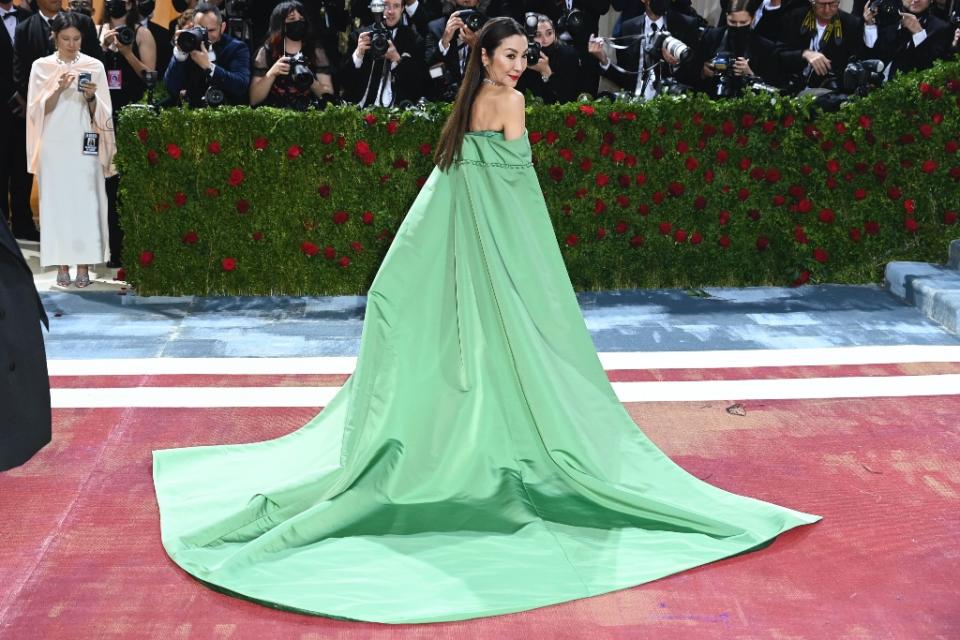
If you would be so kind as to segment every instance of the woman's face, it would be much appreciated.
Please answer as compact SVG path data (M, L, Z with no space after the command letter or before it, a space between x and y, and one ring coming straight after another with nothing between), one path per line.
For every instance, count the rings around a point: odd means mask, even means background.
M539 43L541 47L546 48L552 46L556 40L556 35L553 25L548 21L539 21L537 28L537 32L534 40Z
M490 57L485 50L482 56L487 77L499 83L512 87L516 84L527 65L525 54L528 47L526 36L515 34L502 40Z
M58 50L62 59L67 60L75 58L81 49L82 37L80 31L74 27L68 27L58 32L56 36L56 42Z
M288 13L285 19L285 23L289 23L304 20L303 16L302 16L298 10L295 9Z

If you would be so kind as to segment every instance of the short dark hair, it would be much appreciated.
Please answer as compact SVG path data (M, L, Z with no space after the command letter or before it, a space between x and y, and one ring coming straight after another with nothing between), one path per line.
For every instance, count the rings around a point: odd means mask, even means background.
M211 13L215 15L219 22L223 23L223 17L220 9L214 4L210 2L200 2L194 9L194 15L204 13Z
M52 33L56 34L65 29L72 27L83 33L83 28L89 18L82 14L76 12L66 11L68 12L60 11L49 22Z

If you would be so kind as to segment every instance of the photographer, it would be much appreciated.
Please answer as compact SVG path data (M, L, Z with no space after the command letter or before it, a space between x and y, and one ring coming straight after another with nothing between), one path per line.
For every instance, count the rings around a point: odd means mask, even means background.
M194 16L194 28L176 31L174 52L164 76L164 82L170 95L185 97L191 107L215 106L223 101L229 104L249 104L250 54L247 45L225 33L225 26L221 12L214 4L204 2L197 5Z
M930 12L930 0L903 0L902 5L906 12L898 11L899 7L891 4L891 0L875 0L864 7L865 38L870 56L880 58L886 65L884 73L888 80L897 74L931 67L934 61L945 56L950 47L952 32L950 25Z
M784 51L780 58L784 76L792 74L794 89L817 88L833 91L838 90L843 72L851 58L862 58L866 46L862 19L839 9L839 0L810 0L808 8L801 8L787 17L783 23Z
M591 35L599 32L599 19L610 10L610 0L521 0L527 11L548 16L554 24L560 40L571 45L578 55L581 67L578 91L596 95L599 86L600 70L589 50L589 42Z
M430 76L435 80L430 92L433 99L452 101L460 84L471 49L477 43L477 33L486 19L485 15L476 10L479 0L456 0L455 10L446 18L438 18L428 23L428 32L424 39L424 57ZM470 29L471 24L477 29Z
M323 47L314 44L310 35L309 24L304 15L304 5L297 1L285 1L277 5L271 14L268 33L264 44L259 50L254 60L250 94L250 106L264 105L305 111L309 105L330 99L333 95L333 87L329 61Z
M623 39L631 38L630 44L617 52L617 66L611 63L603 46L603 39L591 36L589 50L599 63L600 73L634 95L649 100L657 94L664 79L671 78L683 83L693 85L696 81L696 59L691 46L697 43L700 34L698 21L685 15L669 10L669 0L644 0L645 13L626 22L623 26ZM664 40L663 31L670 33L670 38Z
M740 95L750 81L759 81L771 87L779 86L780 80L776 58L782 46L758 35L752 27L754 20L755 0L732 0L728 5L725 21L725 26L709 29L704 34L697 50L701 79L698 88L716 98L736 97Z
M516 89L522 92L529 90L532 94L540 98L547 104L575 101L578 95L580 66L579 57L573 48L559 41L552 21L544 14L531 14L527 16L537 23L533 39L540 49L537 61L531 65L528 56L528 65L517 84ZM529 32L529 22L527 26Z
M345 98L349 102L362 107L373 106L391 106L406 101L413 103L421 98L425 90L426 73L423 41L414 29L401 23L404 6L402 0L384 0L382 18L374 11L375 23L351 34L348 50L352 50L352 56L343 62L341 74Z
M156 6L155 0L137 0L137 8L141 18L140 25L144 28L149 30L154 39L156 48L156 60L155 69L162 71L165 70L172 55L172 44L168 30L152 20Z
M442 4L440 0L403 0L403 9L400 24L411 27L422 37L427 37L429 22L442 16ZM351 15L362 24L371 24L375 18L369 8L369 0L351 0Z
M150 31L141 26L138 8L132 0L106 0L98 30L98 36L103 52L103 58L115 123L122 108L141 99L147 90L143 78L143 72L154 72L156 63L156 44ZM105 186L107 195L110 256L107 267L116 268L122 266L121 260L123 235L119 220L117 204L118 197L119 175L106 178Z

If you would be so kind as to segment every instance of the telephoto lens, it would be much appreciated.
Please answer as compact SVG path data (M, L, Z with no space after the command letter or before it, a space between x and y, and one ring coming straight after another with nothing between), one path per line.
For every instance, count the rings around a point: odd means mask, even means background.
M128 46L132 44L135 38L135 31L129 26L124 24L116 28L116 35L117 41L125 46Z

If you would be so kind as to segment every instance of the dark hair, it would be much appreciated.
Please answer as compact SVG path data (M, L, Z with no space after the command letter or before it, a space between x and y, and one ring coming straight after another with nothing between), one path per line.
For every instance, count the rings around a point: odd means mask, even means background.
M134 0L132 7L127 10L124 23L128 26L135 29L141 20L141 16L139 12L138 3ZM110 18L107 14L107 10L106 1L101 5L100 18L98 24L102 25L110 22Z
M481 86L483 78L481 51L485 51L491 59L494 52L501 44L503 40L514 35L526 36L524 30L517 21L509 17L497 17L488 20L478 34L478 46L471 50L462 81L451 112L442 129L434 159L436 164L442 171L446 171L455 162L459 159L462 142L468 128L472 106Z
M756 12L759 5L759 0L731 0L727 9L727 14L742 11L747 11L752 17Z
M220 9L214 4L210 2L199 2L194 9L194 15L204 13L213 13L217 18L219 23L223 23L223 16Z
M75 28L83 34L84 26L90 18L79 13L68 11L60 11L50 20L49 25L54 37L61 31L68 28Z
M313 66L316 62L315 45L304 5L299 0L286 0L276 5L270 15L268 32L264 44L271 61L275 61L285 54L284 47L284 34L286 19L292 12L297 11L308 24L308 32L301 45L301 52Z

